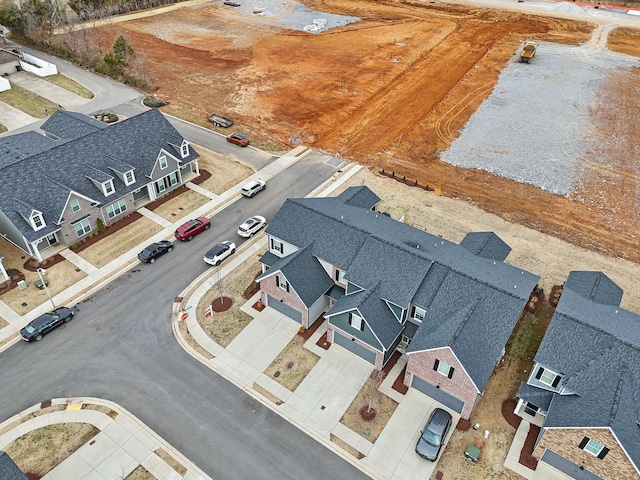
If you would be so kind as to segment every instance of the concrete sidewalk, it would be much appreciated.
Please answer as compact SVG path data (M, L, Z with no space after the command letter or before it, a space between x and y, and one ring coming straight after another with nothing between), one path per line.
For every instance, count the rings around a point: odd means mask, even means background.
M28 409L0 424L0 430L13 424L16 425L0 436L0 451L18 438L36 429L60 423L86 423L94 426L101 431L42 478L44 480L111 480L115 478L124 478L141 465L158 479L211 480L206 474L129 412L113 402L92 398L52 399L51 406L66 405L65 410L30 417L42 408L39 404ZM175 459L187 471L182 475L156 454L157 449L162 449ZM82 408L88 405L98 405L110 409L112 413L107 414L97 410Z
M17 85L46 99L66 109L70 109L89 102L91 100L56 85L34 74L24 71L12 73L8 76L9 82Z

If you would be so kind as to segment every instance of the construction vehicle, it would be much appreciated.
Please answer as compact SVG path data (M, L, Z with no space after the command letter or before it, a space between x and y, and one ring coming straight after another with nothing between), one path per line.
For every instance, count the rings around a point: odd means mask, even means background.
M520 56L520 63L526 63L531 64L536 52L537 48L537 43L529 40L525 42L524 46L521 51Z

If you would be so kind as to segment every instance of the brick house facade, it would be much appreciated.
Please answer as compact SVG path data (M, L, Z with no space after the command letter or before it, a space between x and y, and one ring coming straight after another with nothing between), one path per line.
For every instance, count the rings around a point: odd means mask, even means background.
M542 436L533 453L534 457L540 459L545 450L549 449L578 465L606 480L634 480L638 479L638 473L629 460L627 455L610 429L603 428L587 429L577 428L573 429L567 428L548 428L543 431ZM603 459L580 447L586 439L592 439L605 446L607 450Z
M428 351L410 353L403 384L410 386L414 375L435 386L445 392L464 402L464 407L461 413L462 418L468 419L479 394L478 390L460 362L450 348L444 348ZM443 361L453 369L449 376L437 368L441 365Z

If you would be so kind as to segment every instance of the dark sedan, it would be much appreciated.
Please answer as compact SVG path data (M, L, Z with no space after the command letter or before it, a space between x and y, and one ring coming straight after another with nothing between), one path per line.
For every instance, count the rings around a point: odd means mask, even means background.
M156 258L157 258L172 250L173 244L169 241L164 240L160 242L148 245L142 252L141 251L138 255L139 260L144 263L154 263Z
M60 307L52 311L44 314L38 317L31 322L20 331L21 336L23 340L28 342L41 340L44 334L45 334L62 324L71 321L74 315L73 311L66 307Z

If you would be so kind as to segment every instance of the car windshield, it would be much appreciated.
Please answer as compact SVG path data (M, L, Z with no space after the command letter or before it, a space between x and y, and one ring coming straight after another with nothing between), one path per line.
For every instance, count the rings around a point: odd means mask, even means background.
M441 437L438 435L428 430L425 430L425 431L422 436L422 437L426 442L435 447L439 447L441 443Z
M220 246L221 247L216 247L208 252L207 256L212 257L216 256L222 253L225 249L224 247Z
M36 329L30 324L25 327L26 332L30 334L36 331Z
M243 226L240 226L239 229L240 231L244 232L248 231L246 230L248 229Z

